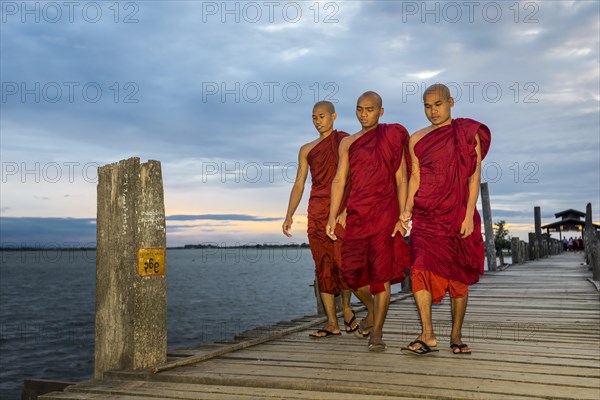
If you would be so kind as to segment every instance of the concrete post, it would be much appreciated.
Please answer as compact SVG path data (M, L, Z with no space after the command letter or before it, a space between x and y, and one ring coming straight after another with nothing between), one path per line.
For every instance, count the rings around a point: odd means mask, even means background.
M166 362L167 339L166 334L166 237L163 187L160 161L150 161L141 165L138 157L118 162L98 168L97 206L96 319L95 354L95 379L102 379L105 371L115 369L139 369Z

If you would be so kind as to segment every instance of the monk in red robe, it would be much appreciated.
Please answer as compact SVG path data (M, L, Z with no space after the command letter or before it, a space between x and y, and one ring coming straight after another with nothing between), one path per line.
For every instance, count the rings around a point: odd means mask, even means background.
M326 232L334 241L338 238L333 230L336 215L342 200L347 177L352 187L347 204L347 222L342 251L343 276L347 284L368 309L367 317L361 321L360 333L365 337L369 336L369 351L382 351L386 348L382 331L390 300L390 285L404 280L404 269L409 266L408 247L404 239L405 229L400 225L399 216L407 197L408 165L408 148L409 134L401 124L378 124L384 112L381 98L376 92L366 92L358 98L356 113L362 127L360 131L342 140L339 150L340 160L332 188L331 206Z
M437 342L433 329L431 314L431 303L439 303L449 291L451 297L452 327L450 344L454 354L470 354L471 350L462 340L462 326L467 306L468 286L477 283L484 267L484 246L481 230L481 220L476 208L480 185L481 161L488 152L492 135L485 125L471 119L451 119L451 112L454 102L446 85L436 84L426 89L423 98L426 115L431 125L416 132L411 136L409 146L412 163L412 171L406 208L401 217L402 224L407 229L412 219L412 228L410 233L412 289L420 316L422 327L421 335L402 350L410 354L423 355L436 351Z
M340 334L335 307L335 296L341 292L345 327L346 332L355 332L359 327L350 305L351 293L341 276L341 241L333 242L326 236L325 229L329 213L331 184L336 172L338 161L338 148L342 139L349 135L345 132L334 130L333 126L336 116L334 105L326 100L315 104L312 115L313 123L319 134L319 138L302 146L299 152L297 177L293 186L285 219L282 227L284 235L291 237L290 230L293 223L293 216L301 200L308 172L310 169L312 184L308 207L308 240L315 264L317 282L322 302L328 321L325 327L311 334L312 337L318 338ZM346 212L343 203L342 212L338 217L336 231L343 238Z

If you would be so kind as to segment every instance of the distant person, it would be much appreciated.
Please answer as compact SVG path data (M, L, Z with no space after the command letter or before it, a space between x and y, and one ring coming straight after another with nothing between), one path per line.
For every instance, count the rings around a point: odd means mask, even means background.
M567 246L568 251L572 252L574 248L574 242L572 237L570 237L568 241Z
M420 335L401 351L409 354L424 355L436 351L437 341L433 328L431 312L432 303L440 303L448 290L451 298L452 324L450 346L454 354L471 354L471 349L462 340L462 327L468 300L468 286L477 283L484 267L484 244L481 232L481 220L476 208L480 184L481 161L488 152L491 139L490 131L485 125L470 119L452 119L451 112L454 102L447 87L441 84L436 84L427 88L423 96L425 113L430 125L414 133L410 139L410 152L412 163L412 171L406 208L401 217L402 224L407 229L412 219L412 228L410 233L412 289L421 320L422 329Z
M579 237L577 240L578 245L578 249L579 251L583 251L584 249L584 243L582 237Z
M341 272L341 241L332 242L325 233L325 228L329 214L331 185L337 169L339 144L343 138L349 136L346 132L334 130L333 126L336 116L334 105L326 100L314 104L312 115L313 123L319 134L318 138L302 146L299 151L297 176L291 192L286 216L282 226L284 235L291 237L290 229L293 223L293 217L302 197L308 172L310 170L312 182L311 192L308 204L308 236L309 244L315 264L316 276L321 299L328 320L324 327L311 334L312 337L319 338L341 334L335 308L335 296L341 292L346 333L355 332L359 327L350 305L351 293L344 281ZM336 230L342 238L345 224L345 203L339 216L336 213Z
M380 124L379 119L384 113L381 96L374 92L366 92L357 99L356 115L362 127L360 131L342 140L339 150L340 160L333 186L327 233L333 241L339 241L334 230L336 216L341 205L347 177L352 187L347 204L347 222L342 251L344 279L355 294L367 307L369 314L361 321L358 333L363 337L369 337L368 347L370 351L383 351L387 347L383 339L383 328L390 300L390 285L404 280L404 269L409 263L408 247L404 239L405 230L399 222L399 216L406 200L408 171L408 132L401 124Z
M563 247L563 251L567 251L568 247L568 241L566 237L563 237L562 240Z

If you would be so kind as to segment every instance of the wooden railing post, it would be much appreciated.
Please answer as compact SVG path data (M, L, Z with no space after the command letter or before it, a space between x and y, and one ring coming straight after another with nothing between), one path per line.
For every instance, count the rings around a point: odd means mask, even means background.
M520 258L520 252L519 247L520 243L520 239L516 237L512 237L514 238L511 238L511 244L512 264L515 265L521 263Z
M488 183L485 182L481 184L481 193L483 217L485 238L485 252L487 259L488 271L497 271L496 253L491 209Z
M401 291L404 293L412 293L412 285L410 275L410 269L406 269L405 272L405 278L401 285Z
M316 301L317 315L324 316L326 314L320 294L320 292L316 275L315 271L314 290ZM340 295L334 298L335 312L339 312L343 310L342 296Z
M320 292L318 285L318 282L316 276L316 271L315 273L315 278L313 282L313 285L316 303L317 313L317 315L325 315L325 312L323 304L321 299Z
M529 259L532 260L536 260L539 258L536 235L533 231L528 234L529 240L530 252Z
M102 379L104 372L113 369L139 369L166 362L167 349L165 252L166 244L164 197L160 161L150 161L141 165L139 158L132 158L98 168L97 206L96 313L95 358L95 379Z
M541 208L538 206L534 206L534 216L535 230L536 240L537 258L541 258L545 257L544 250L542 234L541 227Z
M600 280L600 234L596 232L596 230L592 222L592 206L589 202L586 207L585 226L583 233L584 245L585 252L587 261L592 270L592 278L595 282Z

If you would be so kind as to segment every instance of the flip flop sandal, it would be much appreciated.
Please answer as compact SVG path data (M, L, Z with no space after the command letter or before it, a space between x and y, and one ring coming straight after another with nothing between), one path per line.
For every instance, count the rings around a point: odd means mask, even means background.
M370 335L370 331L373 327L373 325L367 326L366 326L363 328L360 327L360 322L358 328L354 333L355 336L361 338L368 338Z
M463 349L468 348L468 346L466 343L458 344L454 343L450 345L450 347L454 355L470 355L471 353L470 349L467 351L463 352ZM457 353L456 349L460 350Z
M360 326L360 324L355 325L357 326L352 327L353 323L356 321L355 314L356 313L352 312L353 315L350 321L348 322L344 320L345 330L346 333L350 333L354 332L358 330Z
M424 342L420 340L416 340L412 342L406 347L402 347L401 350L403 352L408 352L405 354L410 354L418 356L423 356L434 352L438 352L440 350L434 349L430 347ZM422 346L416 349L411 349L408 347L413 346L416 344L420 344L418 345Z
M341 334L341 332L335 333L325 329L320 329L315 332L310 334L309 335L309 336L317 339L324 338L330 336L342 335Z
M382 339L383 338L373 338L373 337L369 339L368 347L369 351L376 352L381 352L387 349L387 345L385 343Z

